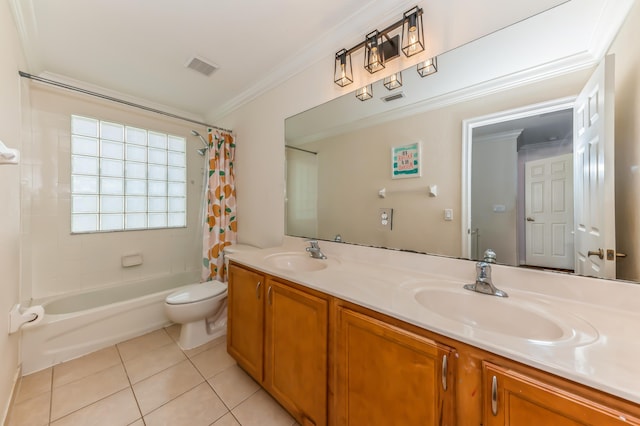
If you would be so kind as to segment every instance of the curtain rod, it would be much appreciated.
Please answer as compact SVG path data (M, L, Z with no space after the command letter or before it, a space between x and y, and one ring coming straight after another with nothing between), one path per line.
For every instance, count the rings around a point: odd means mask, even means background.
M287 148L304 152L316 155L319 153L313 151L307 150L293 146L289 145L285 145L285 148Z
M232 130L227 129L188 118L153 108L127 101L99 93L91 91L60 82L33 75L22 71L18 71L21 77L26 78L70 90L78 92L114 102L141 109L173 118L212 128L232 134Z

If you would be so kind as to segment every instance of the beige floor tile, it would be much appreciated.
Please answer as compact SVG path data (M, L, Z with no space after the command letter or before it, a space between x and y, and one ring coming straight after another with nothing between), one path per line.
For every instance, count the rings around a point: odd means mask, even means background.
M228 412L226 407L207 383L202 384L173 400L147 415L144 418L146 426L166 425L169 426L187 426L210 425Z
M121 364L120 356L115 346L111 346L76 359L57 365L53 367L53 384L54 388L88 376L95 373L110 367Z
M140 419L129 425L127 426L145 426L144 420Z
M51 405L51 420L56 420L66 415L126 388L130 386L126 374L122 365L117 365L94 374L59 387L54 388Z
M228 413L218 420L211 425L212 426L241 426L232 414L233 413Z
M172 325L165 327L165 330L170 337L174 342L178 342L181 328L180 324L172 324Z
M147 414L176 397L202 383L204 379L193 365L187 359L175 365L133 385L134 392L142 413Z
M164 329L160 329L129 340L118 344L117 347L123 360L129 360L173 342L172 340Z
M171 343L147 352L128 360L124 360L124 364L131 383L136 383L178 363L187 358L175 343Z
M47 369L22 377L19 390L14 403L19 403L38 395L49 392L51 392L52 380L52 368L47 368Z
M19 403L15 404L12 408L9 421L7 426L23 426L27 425L32 426L45 426L49 424L50 405L51 397L51 392L43 393Z
M233 365L208 380L210 384L221 399L222 399L226 406L232 409L260 389L260 386L246 373L237 365Z
M237 363L227 352L225 344L218 344L192 357L191 360L203 376L208 379Z
M221 344L226 346L226 336L221 336L211 341L192 349L184 350L185 354L190 358L192 358L197 355L205 351L214 347Z
M242 426L291 426L296 422L276 401L263 390L260 390L231 411Z
M141 418L141 414L136 403L133 393L129 387L123 390L68 415L52 423L51 426L83 426L87 425L98 426L126 426Z

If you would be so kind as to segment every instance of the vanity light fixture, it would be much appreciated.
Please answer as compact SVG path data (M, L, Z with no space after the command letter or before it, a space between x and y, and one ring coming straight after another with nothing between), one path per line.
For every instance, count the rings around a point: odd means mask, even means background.
M339 86L343 87L353 82L353 75L351 57L350 52L349 54L345 48L336 53L335 57L334 76L334 82Z
M393 90L402 86L402 76L401 72L397 72L387 77L385 77L383 83L385 87L389 90Z
M410 57L425 50L422 15L421 10L417 6L404 13L403 18L402 45L402 50L406 57Z
M425 77L433 74L438 71L437 57L433 57L417 64L417 71L420 76Z
M364 68L372 74L385 68L385 63L399 56L401 49L407 58L425 50L425 46L422 19L423 10L417 6L404 13L402 19L390 25L381 31L375 30L366 35L364 41L348 49L342 49L335 54L334 81L338 86L343 87L353 82L353 75L351 65L351 54L364 47ZM389 35L402 27L402 50L400 46L400 34Z
M356 90L356 96L359 100L364 101L365 101L372 98L373 94L372 84L369 84Z

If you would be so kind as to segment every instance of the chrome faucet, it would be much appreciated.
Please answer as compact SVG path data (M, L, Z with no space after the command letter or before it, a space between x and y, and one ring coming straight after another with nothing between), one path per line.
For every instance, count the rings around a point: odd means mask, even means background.
M308 240L310 246L306 248L306 251L309 252L311 257L317 259L326 259L327 257L322 253L317 240Z
M476 263L476 272L477 276L474 284L468 284L464 285L465 289L485 294L501 297L508 297L507 293L496 288L492 282L491 273L491 263L495 263L496 256L494 251L489 249L485 252L483 261Z

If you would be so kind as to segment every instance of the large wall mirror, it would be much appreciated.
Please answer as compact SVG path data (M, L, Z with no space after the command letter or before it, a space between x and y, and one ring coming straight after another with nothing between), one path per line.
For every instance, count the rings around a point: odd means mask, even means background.
M480 258L487 247L496 250L499 263L547 269L640 282L640 120L640 55L634 43L640 36L640 6L631 0L618 10L617 24L598 57L579 66L562 68L562 72L549 72L550 63L527 67L520 82L491 89L491 81L463 85L477 71L471 67L452 68L459 56L473 52L473 43L438 56L439 73L421 79L413 68L403 71L403 87L389 92L380 81L373 85L374 98L363 103L350 93L285 120L287 190L285 211L287 235L333 240L339 235L343 242L472 259ZM576 113L576 99L607 54L615 59L615 69L609 69L608 99L615 99L605 125L614 135L614 150L608 151L606 160L593 153L594 163L575 162L580 148L575 148L576 117L590 117ZM392 176L394 148L419 147L419 176L398 179ZM587 204L582 197L605 171L613 183ZM577 230L589 237L600 232L607 241L585 249ZM609 215L607 227L591 225L584 230L584 215L591 223L602 214ZM540 38L540 49L555 49L553 36ZM588 171L586 181L576 182L575 164ZM560 174L535 180L540 170L551 170ZM567 20L564 34L572 34L571 25L579 25L580 19ZM508 29L529 31L526 21ZM520 57L503 57L505 69ZM593 204L609 208L604 214L592 211ZM547 222L552 232L538 232ZM391 216L385 225L382 219L384 213ZM533 18L544 22L544 13ZM559 57L553 64L567 60Z

